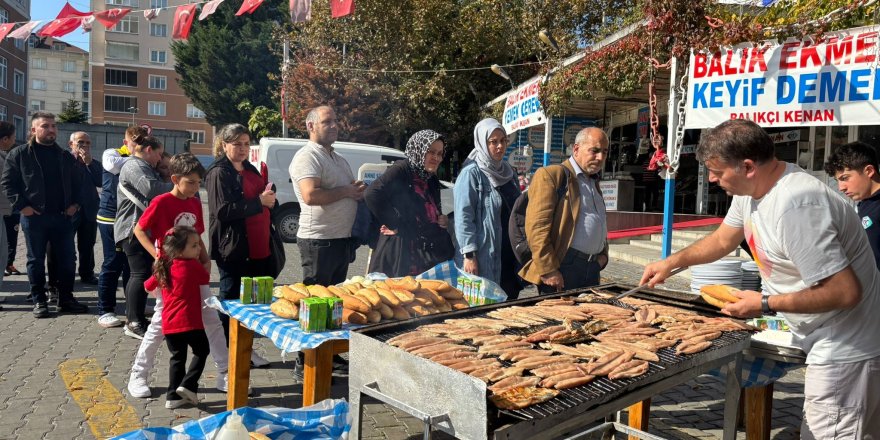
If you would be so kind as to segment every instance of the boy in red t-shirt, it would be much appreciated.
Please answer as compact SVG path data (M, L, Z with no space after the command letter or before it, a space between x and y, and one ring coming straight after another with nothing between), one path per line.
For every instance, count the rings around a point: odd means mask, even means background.
M193 227L180 225L173 228L161 237L162 245L153 266L154 275L145 282L145 288L149 291L161 287L163 306L161 313L163 322L162 330L171 355L169 366L169 385L166 397L166 408L171 409L177 408L188 402L194 405L198 404L198 381L203 371L209 348L208 339L202 322L201 287L209 282L209 274L204 267L197 259L202 251L199 234ZM188 369L186 369L187 347L193 350L193 359Z
M174 186L170 192L156 197L152 200L134 228L134 234L146 250L155 257L162 244L166 232L177 226L190 226L199 234L204 233L204 227L202 203L197 195L205 170L196 157L190 153L181 153L172 157L170 165L171 179ZM155 311L135 358L131 371L128 389L133 397L146 398L152 396L148 384L149 374L153 368L156 354L163 341L162 328L162 317L163 299L158 295ZM222 326L216 311L204 307L204 300L211 294L209 289L203 288L199 303L202 309L202 321L218 372L217 388L225 392L228 366L228 351ZM210 260L204 244L199 235L200 251L194 263L200 263L209 274Z

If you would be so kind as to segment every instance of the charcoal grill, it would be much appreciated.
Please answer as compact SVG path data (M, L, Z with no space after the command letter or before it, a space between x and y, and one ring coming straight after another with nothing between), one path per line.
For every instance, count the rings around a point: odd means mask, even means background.
M453 318L481 317L493 310L515 305L528 306L546 299L570 296L597 290L614 294L628 290L632 286L607 284L590 289L573 290L550 295L513 301L368 327L352 332L350 347L349 395L353 410L352 437L360 439L361 397L367 395L394 406L421 420L425 425L425 438L430 438L431 429L438 429L462 439L521 439L554 438L577 432L606 416L719 367L740 371L741 351L749 346L749 332L725 332L708 350L692 355L678 356L669 348L658 351L660 362L651 362L647 373L635 378L612 381L603 377L583 386L561 391L556 398L518 410L499 410L488 399L489 393L484 382L465 374L401 350L386 343L388 339L421 326ZM677 292L649 289L634 296L711 315L718 313L695 296ZM740 389L740 374L727 374L727 399L725 411L724 439L735 438L735 421ZM534 330L508 329L504 333L530 332Z

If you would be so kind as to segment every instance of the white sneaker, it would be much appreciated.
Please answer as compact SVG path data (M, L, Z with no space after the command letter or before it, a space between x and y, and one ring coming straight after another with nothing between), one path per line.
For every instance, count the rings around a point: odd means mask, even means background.
M143 398L147 398L151 397L151 391L149 387L146 379L131 373L128 385L128 389L129 393L132 397Z
M119 327L123 325L122 321L118 319L117 315L114 313L105 313L98 318L98 325L104 328L108 328Z
M198 405L199 401L197 393L194 392L182 386L180 386L175 390L177 394L181 396L183 400L188 402L196 406Z
M265 359L258 355L256 351L252 351L251 362L251 366L255 368L262 368L268 366L270 363L270 361Z
M175 409L183 406L190 402L184 399L178 399L176 400L166 400L165 407L167 409Z
M221 392L226 393L228 392L228 373L218 374L216 381L216 389ZM250 397L253 393L253 389L249 384L247 392Z

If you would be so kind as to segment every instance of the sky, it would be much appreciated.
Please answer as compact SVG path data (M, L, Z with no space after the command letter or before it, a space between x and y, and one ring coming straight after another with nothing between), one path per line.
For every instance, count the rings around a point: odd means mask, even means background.
M41 26L54 19L64 6L65 3L69 1L75 9L86 12L90 10L90 0L31 0L31 20L42 20ZM89 45L89 35L78 29L60 38L61 40L79 47L88 51Z

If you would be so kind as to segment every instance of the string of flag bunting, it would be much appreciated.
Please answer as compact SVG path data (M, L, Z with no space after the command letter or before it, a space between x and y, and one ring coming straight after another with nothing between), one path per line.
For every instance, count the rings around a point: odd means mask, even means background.
M55 19L44 25L36 34L41 37L60 37L68 34L79 28L86 32L90 32L95 21L110 29L114 27L127 15L134 12L142 12L146 20L154 20L164 9L174 9L172 38L186 40L196 15L196 8L202 6L198 17L200 21L213 14L224 0L206 0L183 5L149 9L136 9L124 7L118 7L100 11L79 11L67 2ZM33 21L4 23L0 25L0 41L6 38L27 39L42 22L40 19ZM293 22L303 22L311 19L312 0L289 0L290 15ZM335 19L354 13L354 0L330 0L331 14ZM235 15L253 14L265 0L244 0ZM12 31L19 23L21 26Z

